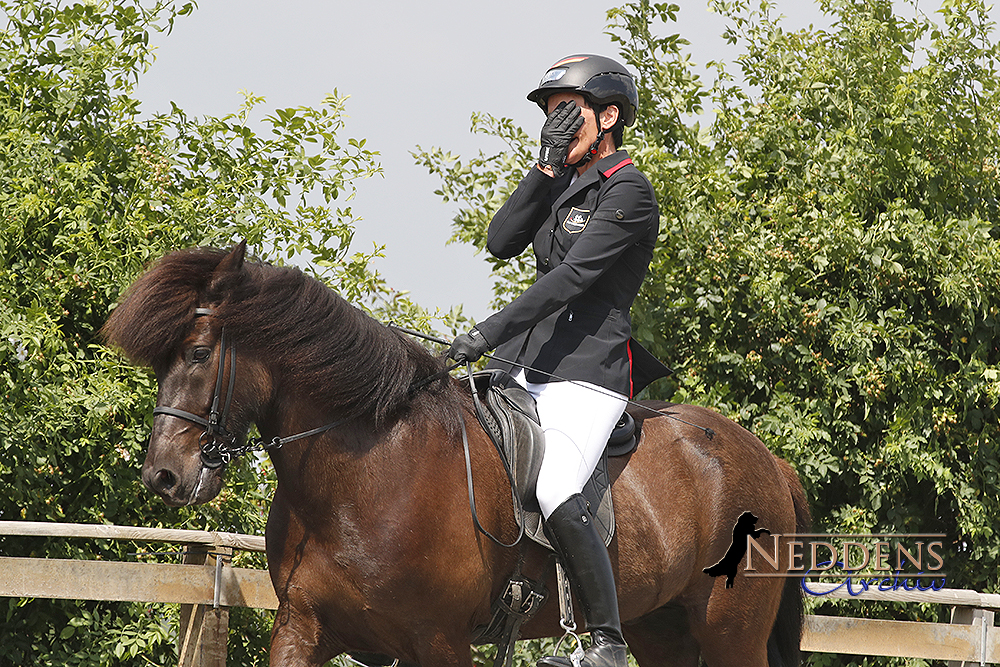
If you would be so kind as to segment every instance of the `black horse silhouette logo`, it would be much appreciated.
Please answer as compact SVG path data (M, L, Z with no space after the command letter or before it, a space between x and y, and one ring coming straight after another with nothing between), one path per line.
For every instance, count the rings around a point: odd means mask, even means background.
M771 535L770 531L763 528L755 529L755 525L758 519L751 511L745 511L739 518L733 529L733 542L722 559L716 564L702 570L713 577L726 575L726 588L732 588L739 564L746 552L747 546L747 537L759 538L764 533Z

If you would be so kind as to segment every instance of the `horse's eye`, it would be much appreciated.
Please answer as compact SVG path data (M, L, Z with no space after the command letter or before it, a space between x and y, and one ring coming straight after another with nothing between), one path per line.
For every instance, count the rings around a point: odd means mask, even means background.
M191 353L191 361L194 363L202 363L208 360L211 355L211 349L207 347L195 347Z

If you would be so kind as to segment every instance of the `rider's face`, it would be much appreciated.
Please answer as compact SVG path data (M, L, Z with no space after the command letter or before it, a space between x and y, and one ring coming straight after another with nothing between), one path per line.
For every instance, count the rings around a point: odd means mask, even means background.
M581 116L584 120L582 127L578 130L569 147L567 164L573 164L583 159L590 147L597 138L598 134L598 129L594 111L583 97L575 93L562 92L552 94L547 101L547 109L549 114L562 102L574 101L581 110ZM607 131L615 122L610 120L610 116L617 114L617 107L610 106L601 114L601 121Z

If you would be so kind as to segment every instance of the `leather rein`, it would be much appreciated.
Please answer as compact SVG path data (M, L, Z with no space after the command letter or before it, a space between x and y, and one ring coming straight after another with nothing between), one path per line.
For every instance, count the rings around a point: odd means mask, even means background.
M351 418L342 419L317 428L286 437L275 437L271 440L257 439L241 445L237 443L237 436L228 430L226 426L235 387L236 363L236 344L227 341L225 327L222 327L219 344L219 366L210 411L207 418L176 407L156 405L153 410L154 417L160 414L182 419L204 427L200 440L201 459L204 466L212 470L228 463L233 459L252 451L271 451L279 449L287 443L322 433L348 422ZM225 402L220 412L220 405L223 393L227 353L229 358L230 373L225 391ZM215 312L210 308L196 308L195 316L210 316Z

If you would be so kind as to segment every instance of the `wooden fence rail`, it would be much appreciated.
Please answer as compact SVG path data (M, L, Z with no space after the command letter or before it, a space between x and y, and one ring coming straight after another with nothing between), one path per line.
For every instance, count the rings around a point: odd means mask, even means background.
M169 543L183 545L182 564L101 561L95 560L0 557L0 596L162 603L181 605L178 651L180 667L225 667L229 609L236 606L272 610L278 606L267 570L232 567L231 562L234 550L264 552L264 537L218 532L100 525L0 521L0 535L104 539Z
M220 532L91 525L0 521L0 535L105 539L175 543L185 545L183 564L144 563L11 557L0 557L0 597L56 598L181 604L181 624L178 641L180 667L225 667L229 607L244 607L273 610L278 606L267 571L231 567L233 550L264 552L264 538ZM806 616L801 648L806 651L848 655L906 657L947 661L953 666L1000 664L1000 628L995 627L995 612L1000 609L1000 595L953 589L934 591L878 591L873 588L857 596L830 584L811 583L810 590L837 598L945 604L953 607L952 623L896 621L811 615Z

